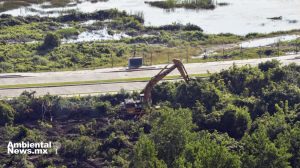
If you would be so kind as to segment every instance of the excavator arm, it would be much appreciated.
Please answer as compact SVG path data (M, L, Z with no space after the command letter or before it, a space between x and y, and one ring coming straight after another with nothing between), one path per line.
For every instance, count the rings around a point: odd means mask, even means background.
M183 64L180 60L177 59L173 59L173 61L174 65L173 65L169 68L167 68L167 66L164 68L148 82L144 89L141 93L141 94L145 94L143 96L143 103L149 105L152 103L151 92L155 85L161 80L175 69L177 68L181 75L185 81L186 82L188 82L190 79L185 68Z

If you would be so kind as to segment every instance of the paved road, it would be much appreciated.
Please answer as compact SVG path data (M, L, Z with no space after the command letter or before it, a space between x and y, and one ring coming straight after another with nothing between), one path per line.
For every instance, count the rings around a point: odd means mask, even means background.
M138 90L142 90L146 84L148 82L132 82L128 83L123 83L103 84L88 85L68 86L58 87L38 88L17 89L7 89L1 90L0 88L0 99L3 98L8 97L6 98L16 97L20 95L24 90L31 91L36 91L36 95L39 96L45 95L45 94L49 93L52 95L60 95L65 97L75 95L84 95L82 96L89 95L95 95L104 94L110 92L117 92L121 90L123 88L127 90L128 91Z
M153 76L158 73L160 69L166 65L157 65L159 66L148 67L144 67L144 70L130 71L125 68L110 68L106 69L86 70L76 71L54 72L32 73L14 73L0 74L0 85L30 84L35 83L69 82L76 81L89 81L98 80L119 79L134 78L145 77L149 77ZM138 82L132 83L123 83L101 84L89 85L73 86L55 87L23 89L0 89L0 97L14 97L18 95L25 90L33 90L37 91L37 95L43 95L48 93L56 95L83 94L91 93L108 92L116 92L123 88L126 90L141 90L145 86L146 82ZM300 64L300 59L296 58L300 56L300 55L288 55L290 56L285 56L274 58L253 59L245 60L225 61L217 62L200 63L184 64L189 74L199 74L208 72L218 72L222 70L222 69L226 69L233 65L233 63L239 66L248 64L254 66L261 62L264 62L268 60L275 59L280 60L284 64L295 63ZM180 75L176 70L170 74L173 75Z

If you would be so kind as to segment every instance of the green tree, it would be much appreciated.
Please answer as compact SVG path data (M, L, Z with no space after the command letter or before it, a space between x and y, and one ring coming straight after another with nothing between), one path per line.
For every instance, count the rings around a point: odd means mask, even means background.
M107 101L103 102L97 102L95 105L95 109L96 113L100 116L109 114L112 110L111 103Z
M15 110L8 104L1 101L0 102L0 125L3 126L7 124L12 124L14 120L15 114Z
M44 39L44 44L43 42L42 48L47 49L52 49L59 46L61 42L60 43L60 38L57 34L53 33L48 33Z
M285 146L288 150L289 153L293 155L292 156L289 160L290 163L293 168L299 168L300 166L300 126L299 128L300 124L298 123L297 123L294 128L278 135L278 137L275 141L276 144L281 146Z
M275 69L272 73L271 79L276 82L277 82L281 80L286 81L288 83L296 85L299 87L300 87L300 66L294 63L293 63L291 64L290 64L281 68L279 68Z
M81 160L85 160L91 157L96 154L98 148L100 144L98 143L100 142L95 141L90 138L86 136L81 136L72 141L73 140L67 140L63 141L62 146L62 147L60 150L60 154L63 156L72 158L76 158Z
M251 124L251 118L249 113L246 108L239 108L235 106L231 105L229 105L225 110L225 112L223 116L221 118L221 130L222 130L228 133L230 136L238 139L242 137L246 131L250 128Z
M258 67L261 71L269 71L270 69L274 69L279 67L280 66L280 62L277 60L273 59L273 60L262 63L259 64Z
M270 140L267 134L266 128L263 127L265 126L261 126L251 135L246 135L242 140L244 150L242 152L242 167L249 168L273 167L287 168L290 167L289 159L290 159L292 155L287 151L288 149L284 146L278 146Z
M16 126L13 137L11 139L14 141L22 141L37 142L45 140L44 133L39 130L35 129L30 129L22 125L21 125L17 127Z
M174 96L176 89L176 87L174 83L167 82L163 82L162 84L156 85L152 91L152 102L155 104L164 101L168 101L173 102L174 100Z
M300 123L297 123L294 128L290 131L290 134L288 134L288 138L290 139L290 143L291 143L289 150L293 155L291 159L290 160L292 167L297 168L299 168L300 166Z
M275 105L281 102L289 101L288 102L289 106L293 107L294 105L299 103L300 101L300 88L296 85L285 82L280 82L282 83L273 83L263 88L261 98L264 103L268 105L268 111L272 114L276 113L276 109Z
M153 141L158 152L158 158L162 159L169 167L173 167L173 163L183 150L185 146L192 137L193 135L191 131L195 127L192 122L192 118L191 111L184 109L173 110L168 108L165 108L160 111L161 116L157 117L157 118L153 123L153 127L151 131L151 135L150 136Z
M238 155L234 153L229 151L224 145L220 144L219 144L214 140L210 139L212 138L206 134L204 134L199 140L191 142L192 143L187 144L182 155L180 157L176 162L176 167L183 168L187 167L192 168L237 168L241 166L241 164L240 159Z
M229 70L225 70L218 74L212 77L211 80L216 81L221 80L219 79L224 80L225 84L229 90L230 91L235 94L241 94L246 90L251 93L259 93L263 87L268 83L265 79L265 74L258 69L259 68L255 68L248 66L244 66L240 68L239 69L236 65L232 66Z
M289 112L290 111L286 111L287 109L282 108L277 104L275 105L276 111L276 112L274 115L270 116L269 112L260 118L258 120L257 118L258 126L264 126L268 136L272 141L276 139L278 135L285 132L286 131L290 130L290 126L287 122L287 116ZM288 106L287 103L285 103L285 106Z
M140 137L134 148L134 154L132 162L131 161L132 167L139 168L162 168L167 167L165 163L157 158L157 151L156 151L154 142L146 136L144 135Z
M211 111L220 99L221 91L216 88L215 86L208 82L203 80L199 80L195 81L192 81L187 84L186 83L182 83L182 84L178 86L175 97L176 97L176 102L182 105L182 107L194 107L197 101L199 101L204 105L207 110Z
M216 111L210 112L203 106L201 102L198 101L196 102L196 106L193 110L193 120L195 124L197 124L199 130L220 130L220 125L221 115L222 115L220 111Z

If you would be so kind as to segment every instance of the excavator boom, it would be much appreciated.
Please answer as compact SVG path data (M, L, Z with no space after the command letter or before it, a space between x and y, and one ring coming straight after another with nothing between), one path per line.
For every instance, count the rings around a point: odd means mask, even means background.
M127 114L130 115L142 114L143 108L144 110L144 105L150 106L152 103L151 92L155 85L166 76L170 73L177 68L181 75L185 81L185 82L189 82L190 79L186 70L183 64L180 60L176 59L174 59L173 62L174 64L170 67L168 69L168 65L161 70L158 74L151 78L151 79L147 84L141 94L140 100L126 99L125 100L121 105L121 106L125 111L126 109Z
M173 59L173 61L174 65L173 65L169 68L167 68L167 66L163 69L149 81L142 92L143 95L144 93L143 99L143 103L149 105L151 104L152 100L151 96L151 92L155 85L161 80L175 69L177 68L181 75L185 81L186 82L188 82L190 80L186 70L183 64L180 60L176 59Z

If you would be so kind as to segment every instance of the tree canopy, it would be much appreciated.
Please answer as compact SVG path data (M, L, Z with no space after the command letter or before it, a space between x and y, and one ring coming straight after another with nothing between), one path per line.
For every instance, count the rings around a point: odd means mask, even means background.
M137 98L138 93L129 94L123 91L115 95L108 95L66 98L48 95L41 97L36 97L34 92L25 92L19 97L8 100L0 101L0 145L5 148L8 141L28 141L32 142L53 141L61 145L58 155L52 155L48 162L44 157L22 158L0 155L0 164L9 167L21 167L17 163L38 167L58 167L62 166L73 167L142 167L163 168L167 167L212 168L253 168L270 167L299 168L300 161L300 66L295 64L283 65L275 61L270 61L255 67L248 66L240 67L234 66L219 73L212 74L208 79L195 79L188 83L182 81L174 82L164 82L156 86L152 92L154 106L160 105L159 109L145 109L145 114L138 116L126 115L120 106L121 102L126 98Z

